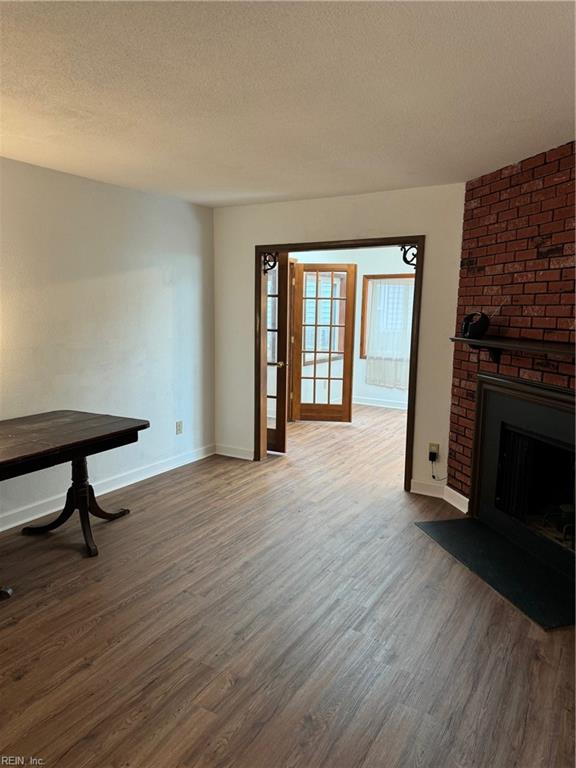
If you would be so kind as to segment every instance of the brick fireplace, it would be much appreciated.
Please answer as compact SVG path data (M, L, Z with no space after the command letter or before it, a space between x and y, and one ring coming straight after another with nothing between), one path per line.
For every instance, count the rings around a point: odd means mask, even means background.
M489 334L513 339L575 343L574 320L574 141L467 182L466 191L456 330L458 336L464 315L476 311L492 315ZM570 389L575 385L573 361L561 355L503 350L498 364L492 360L487 350L479 350L459 343L455 345L454 356L448 466L448 486L469 497L471 479L477 380L479 374L495 374Z

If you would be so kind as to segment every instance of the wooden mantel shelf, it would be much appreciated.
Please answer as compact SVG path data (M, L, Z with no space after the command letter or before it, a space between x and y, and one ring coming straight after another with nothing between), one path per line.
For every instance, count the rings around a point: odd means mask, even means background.
M515 352L523 352L541 356L552 355L563 356L575 358L575 349L573 345L567 342L551 342L539 340L489 336L477 339L456 336L449 339L453 342L466 344L481 349L487 349L493 362L499 363L502 351Z

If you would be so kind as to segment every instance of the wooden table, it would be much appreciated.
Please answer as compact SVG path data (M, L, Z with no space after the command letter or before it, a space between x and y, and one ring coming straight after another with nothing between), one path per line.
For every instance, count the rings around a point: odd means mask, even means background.
M68 462L72 463L72 483L67 493L64 510L49 524L23 527L22 533L26 535L40 535L56 529L63 524L78 510L82 530L88 556L98 556L98 550L94 541L90 524L90 515L110 521L128 514L129 509L121 509L115 512L106 512L98 505L93 489L88 480L87 456L116 448L137 441L139 431L149 427L149 421L75 411L53 411L24 417L0 421L0 481ZM13 592L9 587L0 587L0 599L9 597Z

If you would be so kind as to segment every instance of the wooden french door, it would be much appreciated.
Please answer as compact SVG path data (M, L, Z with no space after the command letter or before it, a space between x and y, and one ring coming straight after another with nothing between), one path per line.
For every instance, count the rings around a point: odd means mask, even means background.
M356 264L309 264L295 263L293 267L294 280L293 293L293 334L292 353L293 367L291 416L297 420L351 421L356 272Z
M278 253L276 266L264 273L262 298L265 305L266 380L265 399L265 409L267 424L267 450L286 453L286 434L289 366L288 351L289 271L287 253Z

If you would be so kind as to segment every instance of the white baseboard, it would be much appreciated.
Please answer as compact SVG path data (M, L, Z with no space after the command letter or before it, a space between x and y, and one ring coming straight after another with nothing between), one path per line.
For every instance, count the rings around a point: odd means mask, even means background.
M413 493L439 498L444 498L444 485L427 482L416 481L412 480L410 490Z
M215 445L209 445L187 452L95 482L94 488L97 495L105 494L154 476L203 459L215 453ZM59 510L63 507L65 499L65 493L57 496L46 498L32 504L20 507L0 515L0 531L18 526Z
M396 409L407 411L407 405L396 402L398 401L391 400L362 397L353 397L353 405L365 405L377 407Z
M217 444L215 447L215 454L245 460L252 461L254 457L253 450L251 449L242 448Z
M469 501L468 498L446 485L444 488L444 500L466 515L468 512Z
M148 465L131 470L94 483L94 487L97 495L102 495L194 462L215 454L251 461L253 457L252 450L218 444L206 446ZM0 532L19 526L56 511L62 508L65 500L65 493L0 514ZM468 499L448 486L428 482L412 481L410 492L443 499L463 513L468 512Z
M444 499L448 503L466 515L468 511L468 498L459 493L446 485L428 482L412 481L410 489L413 493Z

